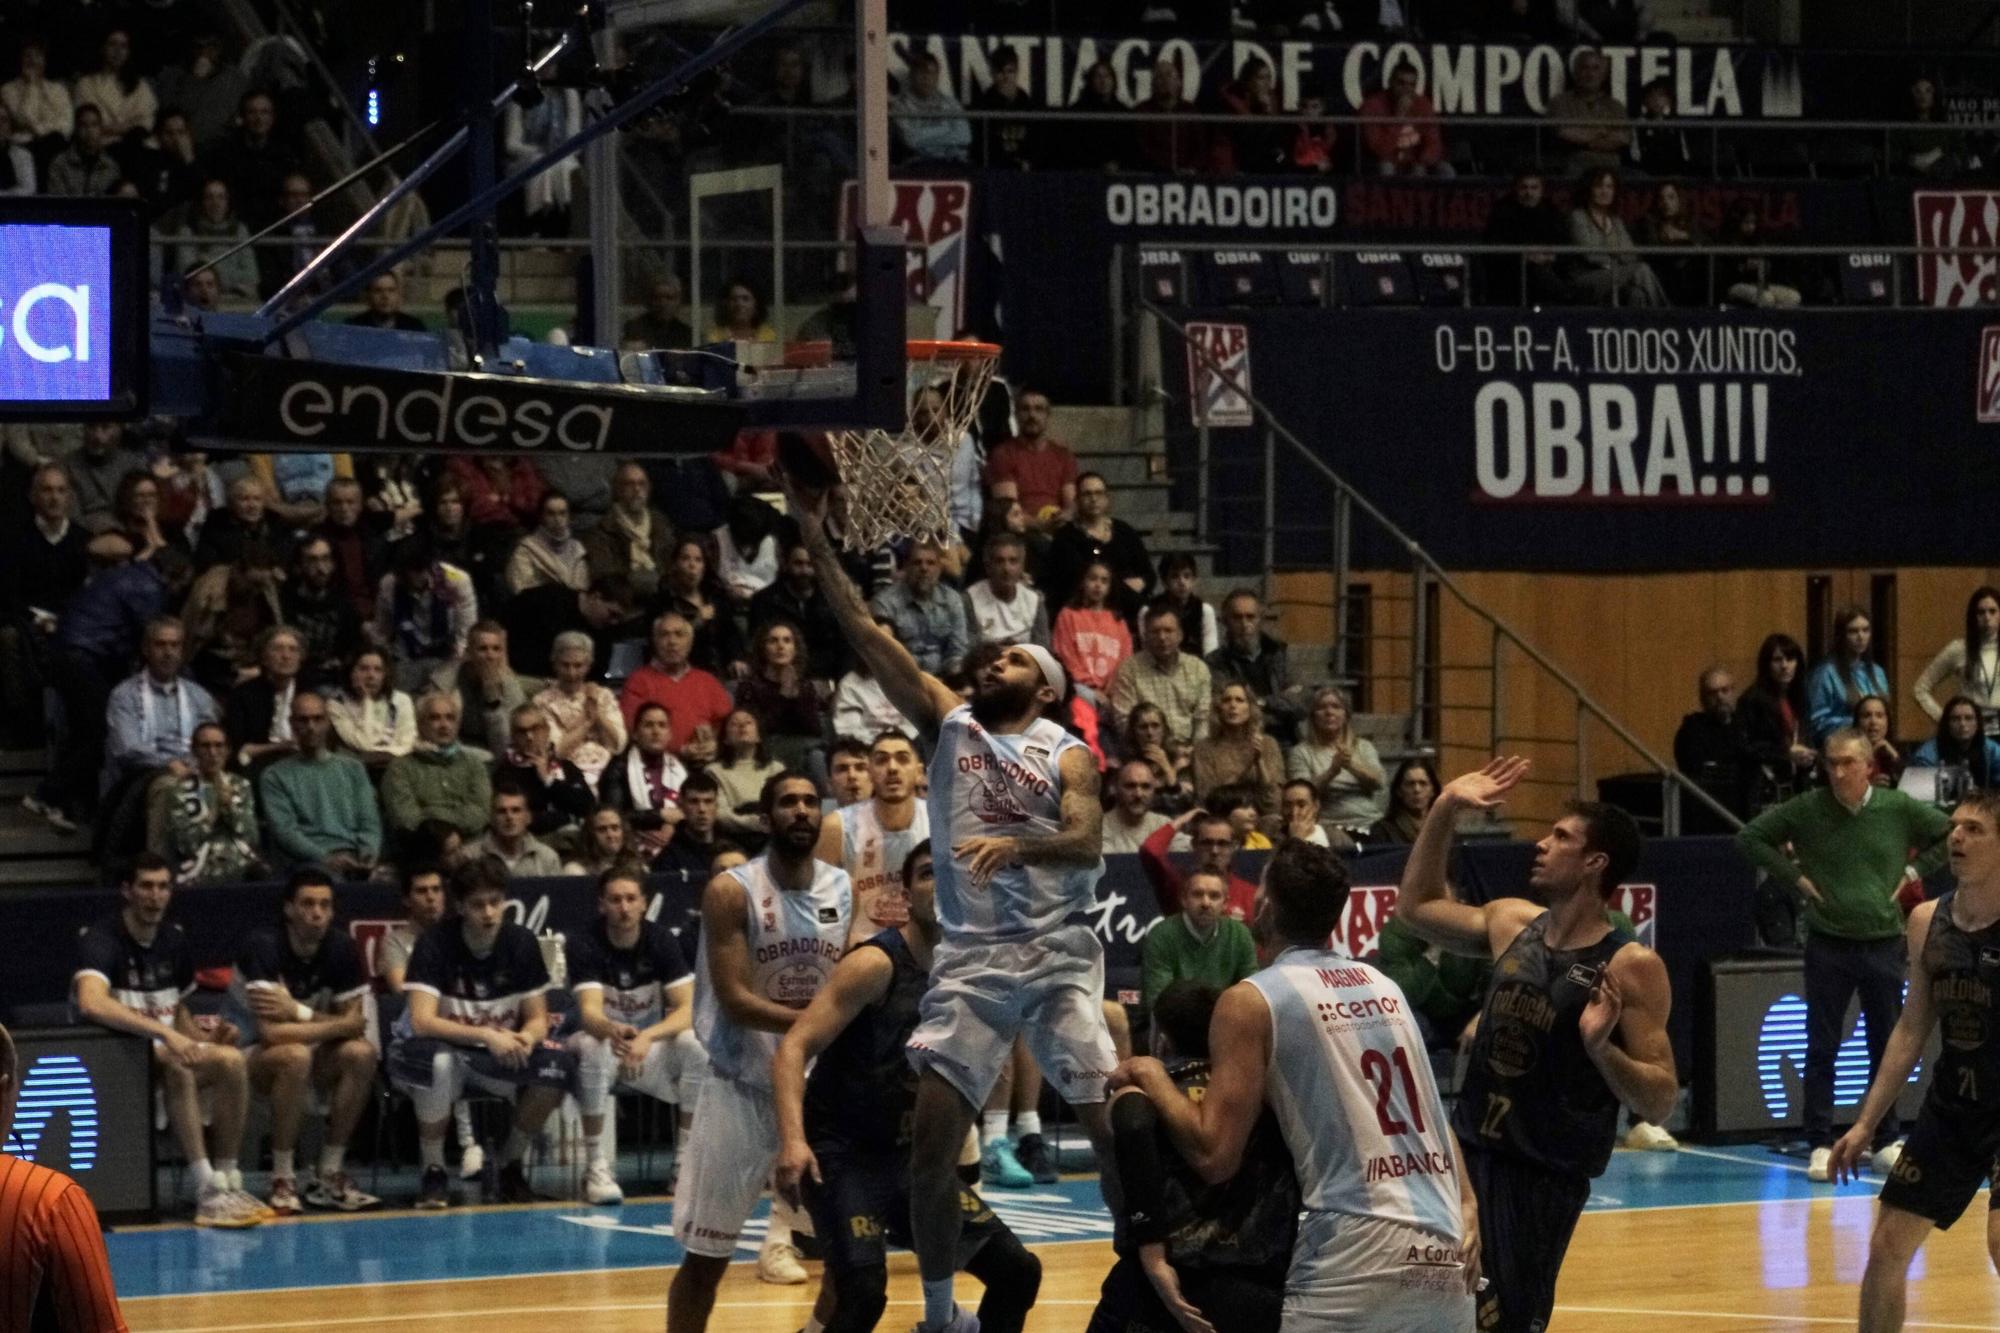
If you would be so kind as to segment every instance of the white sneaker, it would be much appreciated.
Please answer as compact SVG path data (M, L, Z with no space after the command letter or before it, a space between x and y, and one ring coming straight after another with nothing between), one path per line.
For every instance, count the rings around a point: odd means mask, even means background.
M1905 1140L1897 1140L1876 1151L1872 1157L1872 1165L1876 1174L1886 1178L1894 1171L1900 1159Z
M479 1177L483 1171L485 1163L483 1148L477 1143L466 1145L462 1152L459 1174L461 1179L470 1180Z
M788 1241L777 1241L773 1238L767 1238L759 1252L757 1264L757 1276L760 1281L777 1285L801 1285L808 1281L808 1275L800 1261L800 1252Z
M1621 1140L1621 1146L1629 1150L1670 1152L1679 1150L1680 1144L1666 1129L1650 1122L1642 1121L1633 1124Z
M246 1195L217 1186L202 1193L197 1204L195 1222L197 1226L224 1229L245 1229L257 1226L267 1220L268 1210L262 1204Z
M911 1333L979 1333L980 1325L976 1315L959 1307L955 1307L953 1317L950 1322L934 1330L925 1325L921 1320L912 1327Z
M1807 1176L1810 1181L1821 1183L1831 1182L1831 1150L1827 1148L1815 1148L1811 1152L1807 1169Z
M589 1166L584 1176L583 1187L586 1200L593 1205L613 1205L622 1203L624 1195L608 1163L596 1162Z

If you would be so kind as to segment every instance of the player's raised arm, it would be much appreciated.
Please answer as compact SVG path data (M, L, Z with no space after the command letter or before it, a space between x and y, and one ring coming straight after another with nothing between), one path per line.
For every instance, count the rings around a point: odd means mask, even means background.
M1924 953L1937 902L1933 900L1920 904L1910 915L1905 930L1908 961L1908 983L1901 1015L1890 1033L1876 1075L1857 1113L1854 1125L1833 1145L1830 1170L1834 1180L1842 1182L1858 1178L1863 1164L1869 1160L1875 1130L1905 1089L1937 1020Z
M842 959L806 1009L801 1011L778 1045L772 1064L773 1103L780 1142L776 1168L776 1187L781 1196L799 1207L799 1186L806 1173L818 1178L818 1166L807 1143L804 1120L804 1097L808 1067L864 1009L883 1000L894 977L894 963L882 948L859 948Z
M1429 942L1456 953L1482 957L1492 956L1488 907L1460 902L1452 897L1447 882L1448 861L1457 820L1464 810L1493 810L1528 772L1530 762L1520 757L1497 757L1479 770L1462 775L1444 786L1427 814L1406 861L1397 896L1396 918Z
M1664 963L1653 950L1630 943L1611 959L1579 1020L1579 1031L1586 1051L1620 1101L1648 1121L1661 1124L1672 1113L1678 1093L1678 1078L1666 1024L1671 1005L1671 987Z
M702 921L711 985L718 1003L730 1020L747 1029L780 1033L788 1032L800 1012L759 995L751 985L752 967L747 937L745 888L733 875L724 873L712 879L705 890L702 905Z
M872 612L842 566L825 531L826 504L824 495L809 496L788 480L780 478L787 501L798 518L802 539L813 561L821 589L839 621L844 636L881 686L885 696L904 716L927 732L935 730L940 720L961 702L957 694L920 668L913 656L894 636L875 623Z
M1201 1101L1192 1101L1177 1088L1160 1061L1147 1057L1129 1060L1115 1072L1111 1085L1136 1087L1151 1099L1177 1152L1206 1181L1215 1185L1232 1179L1239 1169L1249 1136L1260 1115L1272 1045L1270 1005L1254 985L1243 981L1226 990L1217 1004L1210 1028L1211 1074Z

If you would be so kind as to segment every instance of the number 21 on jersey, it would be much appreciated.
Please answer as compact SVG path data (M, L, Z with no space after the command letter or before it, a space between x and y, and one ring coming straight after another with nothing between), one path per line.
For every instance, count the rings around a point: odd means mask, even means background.
M1403 1099L1416 1132L1420 1134L1426 1131L1420 1098L1407 1051L1399 1045L1390 1055L1373 1048L1363 1050L1360 1061L1361 1072L1375 1090L1375 1109L1381 1131L1386 1135L1402 1135L1410 1132L1411 1124L1396 1114L1392 1106L1399 1077L1403 1092Z

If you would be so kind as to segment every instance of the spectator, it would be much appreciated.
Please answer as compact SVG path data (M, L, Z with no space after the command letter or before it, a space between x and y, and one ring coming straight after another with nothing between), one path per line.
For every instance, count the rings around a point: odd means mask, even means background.
M448 472L431 487L428 509L418 511L423 524L413 535L394 544L399 548L410 545L427 547L433 559L458 568L468 575L479 602L497 601L498 578L504 563L496 558L500 550L511 544L511 533L493 528L481 528L472 524L465 486L458 476Z
M1936 84L1928 75L1918 75L1909 88L1909 108L1902 118L1920 127L1897 130L1890 139L1889 164L1895 174L1944 179L1960 175L1976 162L1968 159L1963 136L1944 128L1949 122L1947 114L1939 105Z
M1829 784L1765 810L1736 835L1739 849L1777 884L1795 885L1803 898L1806 923L1805 976L1807 1050L1804 1073L1804 1135L1811 1150L1807 1178L1823 1182L1829 1178L1835 1055L1845 1036L1848 1007L1858 990L1869 1049L1868 1079L1872 1082L1901 1008L1905 968L1898 894L1908 880L1931 874L1945 865L1948 816L1898 791L1870 786L1870 745L1852 728L1834 728L1821 747ZM1876 1168L1885 1176L1897 1161L1898 1120L1892 1111L1878 1128L1874 1142Z
M907 85L889 102L896 134L907 160L958 163L967 162L971 141L971 128L957 99L941 87L941 65L934 55L924 52L915 55L909 64Z
M810 554L803 542L794 541L786 545L778 577L751 597L747 614L752 637L760 627L775 620L786 620L798 626L803 636L805 656L815 677L836 681L849 670L853 656L831 607L820 587Z
M478 621L478 600L469 575L463 569L435 558L422 540L413 538L397 545L393 552L391 570L380 582L373 623L373 639L391 652L397 667L396 687L410 691L421 690L439 668L455 664L463 657L471 627Z
M1718 285L1726 284L1726 295L1733 304L1770 309L1793 309L1802 304L1802 294L1796 285L1780 280L1790 276L1783 262L1757 254L1726 257L1718 262ZM1761 245L1758 205L1753 201L1743 199L1731 208L1723 234L1718 239L1720 244L1744 248L1755 248Z
M1043 563L1039 558L1047 548L1051 536L1031 526L1017 496L1015 482L1003 481L995 484L990 502L982 497L980 504L982 515L968 542L953 547L946 555L946 573L956 581L975 582L984 576L984 552L993 540L1005 536L1020 538L1025 548L1025 577L1040 587L1043 577ZM953 568L954 561L962 565L962 570Z
M1323 819L1334 826L1359 832L1374 824L1386 811L1385 777L1377 750L1368 737L1355 735L1347 695L1338 686L1322 686L1313 696L1306 734L1288 758L1287 776L1315 782L1322 794Z
M1913 695L1924 712L1935 721L1943 716L1934 691L1948 679L1956 679L1961 694L1972 699L1980 710L1982 729L1987 736L2000 735L2000 589L1982 585L1967 600L1963 636L1947 644L1929 663L1914 686Z
M389 657L381 648L363 647L351 656L342 674L343 687L330 694L327 704L331 726L343 747L370 770L382 769L394 758L410 753L416 742L416 709L408 693L392 688Z
M334 583L359 618L368 619L374 615L376 593L387 557L386 545L367 519L362 482L351 476L336 476L327 483L324 494L326 518L313 532L328 543L334 562Z
M1582 178L1583 205L1572 212L1570 222L1570 244L1590 251L1578 258L1572 279L1580 295L1587 301L1642 307L1660 307L1669 302L1652 267L1641 258L1618 211L1619 183L1615 172L1608 168L1593 168Z
M1050 638L1049 617L1042 594L1024 583L1027 545L1020 537L1005 533L987 541L983 567L987 577L969 587L967 595L978 643L1005 647L1029 642L1047 648Z
M1114 672L1110 697L1113 718L1123 723L1141 703L1150 703L1161 710L1167 741L1190 745L1208 734L1212 696L1211 673L1201 658L1182 652L1181 622L1173 608L1162 599L1150 604L1144 616L1144 652L1128 657Z
M235 213L228 181L214 176L202 184L196 208L184 218L176 234L186 239L173 248L172 268L181 274L205 264L219 279L224 295L249 300L259 295L259 278L256 253L250 248L236 248L251 237L249 229Z
M1053 604L1072 605L1088 564L1101 561L1113 576L1107 604L1130 621L1143 600L1150 597L1156 584L1153 561L1138 531L1112 515L1109 486L1100 474L1085 471L1075 479L1076 517L1054 531L1040 584Z
M393 759L386 767L381 784L382 807L389 830L406 841L425 820L440 820L468 839L478 836L487 823L492 792L485 761L459 743L461 706L455 693L425 694L417 703L418 742L410 753Z
M833 727L836 737L849 739L863 746L864 758L868 744L883 731L894 730L915 738L918 730L889 700L864 659L854 657L850 668L838 682L833 699ZM894 624L878 614L875 623L894 633Z
M732 711L731 699L715 676L691 664L689 658L694 636L688 617L671 610L654 620L651 633L653 658L631 674L621 689L619 702L629 730L636 730L637 714L646 703L659 703L672 715L668 748L697 764L709 761L716 753L715 727Z
M631 724L631 744L607 769L600 784L601 803L625 812L627 825L633 836L635 852L648 864L664 848L681 816L678 803L680 790L688 771L669 749L673 723L667 706L649 701L638 706Z
M1192 768L1196 799L1206 803L1219 787L1243 786L1253 794L1260 818L1277 814L1279 789L1283 780L1284 761L1275 741L1263 732L1256 704L1247 687L1234 681L1214 688L1211 723L1208 735L1193 743Z
M169 534L162 530L160 511L160 486L150 472L134 469L120 479L113 500L113 530L130 541L133 558L148 558L170 540Z
M537 524L546 486L526 458L481 454L476 456L454 455L447 462L448 475L457 482L470 522L476 527L511 531Z
M535 96L511 99L502 112L502 144L507 172L519 170L576 135L583 127L583 99L578 88L556 86L551 68L538 77ZM527 233L538 236L567 236L577 176L585 166L581 155L570 153L528 180L519 197Z
M401 277L392 269L370 279L364 290L364 309L345 320L350 326L412 332L426 332L427 324L403 310L404 294Z
M1222 644L1205 657L1216 687L1228 682L1244 683L1261 709L1265 731L1285 743L1294 738L1304 711L1290 677L1286 644L1263 630L1263 608L1257 595L1246 587L1231 591L1222 603Z
M1469 1049L1493 970L1491 958L1459 955L1428 944L1421 936L1392 916L1384 922L1378 938L1378 968L1401 988L1429 1049L1457 1052Z
M1169 820L1154 807L1159 784L1152 764L1141 758L1130 758L1118 767L1112 782L1113 802L1104 819L1103 852L1108 855L1136 852L1145 839Z
M1085 71L1081 86L1068 108L1078 119L1063 123L1062 131L1069 141L1068 161L1076 169L1096 171L1115 171L1134 162L1128 127L1124 123L1108 119L1109 115L1126 112L1128 108L1119 95L1116 74L1108 62L1099 59Z
M256 645L257 674L230 689L225 707L225 720L239 767L250 771L293 751L295 744L290 724L293 699L299 691L299 678L304 665L304 637L290 626L278 625L263 632Z
M1323 119L1326 114L1326 99L1321 93L1302 94L1299 105L1299 120L1292 128L1292 136L1286 149L1284 165L1295 171L1326 175L1335 169L1335 154L1338 138L1337 127Z
M740 634L719 582L710 575L706 545L700 537L690 535L679 538L673 545L672 559L663 576L660 601L666 610L678 613L695 629L689 660L716 674L740 675L743 652Z
M621 344L634 344L649 350L667 350L686 349L692 345L692 331L683 308L683 288L679 278L670 273L657 278L650 286L645 310L627 321L620 334Z
M267 240L289 240L289 245L259 245L254 251L259 276L257 293L260 298L271 299L311 264L329 238L318 229L312 216L315 190L311 177L300 171L291 171L282 177L272 219L278 228ZM326 286L327 274L323 268L293 296L316 294Z
M560 836L559 841L567 841L566 833L587 817L597 802L593 790L580 768L556 752L551 719L538 705L530 703L514 709L509 719L508 746L496 765L493 777L496 791L504 784L517 785L528 799L531 832L540 837Z
M768 312L763 297L747 281L735 280L726 283L720 293L714 315L714 322L704 335L704 343L741 342L777 342L777 333L768 320Z
M594 877L620 866L643 869L630 845L630 838L623 811L607 806L599 806L591 815L585 826L583 837L577 856L566 862L562 870L565 875Z
M575 766L593 794L613 754L625 748L628 737L616 697L609 689L588 679L595 650L588 635L568 630L555 638L551 653L552 682L534 697L533 703L552 722L554 755Z
M257 644L265 632L281 623L279 591L283 576L275 553L258 542L243 547L235 562L210 569L194 582L184 608L192 651L192 673L215 694L226 694L257 669Z
M128 154L132 161L128 176L148 202L150 215L158 222L171 216L178 218L195 206L204 180L198 152L186 113L170 105L159 113L153 148Z
M1256 123L1230 129L1226 134L1218 133L1214 141L1218 170L1228 168L1256 173L1271 173L1288 166L1293 143L1291 128L1274 122L1281 113L1272 66L1264 60L1252 56L1237 69L1235 81L1220 91L1220 102L1226 110L1240 116L1258 118ZM1219 160L1226 149L1228 163Z
M1223 915L1228 892L1227 876L1203 868L1186 875L1182 889L1182 909L1159 921L1142 942L1142 1006L1148 1014L1167 987L1179 981L1192 981L1225 990L1258 970L1257 950L1247 924Z
M717 761L705 771L711 773L719 784L719 822L728 835L756 844L769 834L759 805L764 784L786 767L771 756L763 741L762 728L754 712L741 707L730 713L723 726L723 736ZM856 741L863 778L867 778L868 745ZM847 753L836 743L836 754ZM838 757L830 762L838 768Z
M569 500L557 491L543 492L540 500L537 526L515 545L507 564L504 580L509 592L517 594L548 584L557 584L580 591L589 585L588 561L582 544L572 533L570 526L571 511Z
M302 540L296 549L293 571L280 593L283 620L299 632L304 642L306 679L315 685L341 679L341 667L362 643L361 621L345 591L336 584L337 566L332 544L324 536L312 535Z
M2000 785L2000 743L1985 735L1982 729L1983 715L1979 705L1966 695L1956 695L1944 705L1935 736L1917 747L1910 758L1911 767L1962 771L1963 776L1957 784L1960 790L1989 791ZM1940 773L1938 793L1940 805L1947 801L1947 780Z
M1675 111L1671 81L1662 76L1649 82L1641 89L1639 114L1626 155L1625 165L1635 172L1654 177L1684 177L1700 174L1690 133L1685 129L1660 123L1673 119Z
M527 702L532 686L514 673L509 665L505 629L497 621L481 621L468 632L466 654L457 664L440 668L431 681L435 689L457 693L462 709L460 739L493 755L500 752L508 738L512 712Z
M151 82L130 68L131 44L128 32L115 27L105 34L100 50L101 64L95 72L81 76L75 83L76 103L94 105L103 116L103 131L107 143L115 144L129 139L135 143L152 134L159 106Z
M1898 785L1906 761L1893 743L1891 718L1886 698L1873 694L1864 696L1854 704L1853 725L1870 747L1870 782L1879 787L1894 787Z
M1501 305L1557 303L1569 300L1572 293L1553 248L1569 244L1569 226L1546 194L1545 178L1538 172L1530 170L1515 175L1510 192L1495 202L1480 240L1486 245L1520 247L1517 255L1486 255L1479 262L1485 301Z
M199 269L181 279L182 295L188 309L212 313L220 308L221 294L221 282L213 269Z
M1216 613L1195 593L1198 571L1194 558L1186 552L1176 551L1162 555L1159 563L1160 599L1173 607L1181 623L1184 643L1198 645L1197 652L1204 657L1217 651L1221 643Z
M755 713L771 754L785 767L807 772L823 738L822 699L800 654L799 634L795 626L778 620L761 627L750 648L750 672L736 685L736 706Z
M293 864L321 864L347 879L365 879L375 866L382 850L382 826L375 793L367 773L356 758L330 749L331 725L328 705L318 694L298 692L291 701L290 727L296 742L296 752L267 766L258 779L259 793L274 852Z
M215 700L200 685L182 676L188 641L183 623L172 616L160 616L146 625L142 641L143 669L113 687L107 704L105 769L100 783L107 823L99 839L101 846L117 851L127 846L129 823L152 806L151 789L188 777L193 772L191 744L196 727L219 720Z
M1367 843L1382 845L1411 845L1441 787L1435 769L1430 760L1421 756L1413 756L1402 760L1390 783L1390 798L1388 812L1370 828L1366 836Z
M746 607L754 596L776 580L779 566L779 544L774 532L777 515L768 503L741 492L731 501L727 522L712 534L718 550L718 577L721 588L736 607Z
M271 491L263 480L253 475L240 475L228 484L226 510L208 517L195 550L195 565L204 572L220 565L236 563L246 548L254 544L272 553L281 565L289 560L292 538L272 512Z
M503 866L509 879L553 876L560 873L561 863L557 854L530 831L532 817L527 794L517 783L504 782L494 785L491 799L490 816L485 832L467 845L467 856L478 859L493 858Z
M1653 35L1654 25L1649 0L1557 0L1558 19L1573 31L1577 40L1597 44L1615 44L1628 45L1646 41Z
M1289 838L1331 848L1334 844L1321 820L1318 789L1312 782L1297 778L1286 781L1280 792L1279 815L1282 825L1279 841Z
M1163 55L1152 67L1149 96L1131 110L1157 118L1153 123L1142 123L1133 130L1128 163L1136 168L1163 174L1187 174L1211 168L1211 142L1204 126L1187 118L1198 111L1194 104L1183 96L1183 75L1177 59Z
M868 764L871 743L867 741L844 736L837 739L829 749L829 781L831 809L843 809L858 802L870 799L872 795L872 777Z
M169 66L161 72L158 93L162 105L181 109L191 132L192 144L205 152L228 133L246 88L243 77L236 67L224 59L221 39L213 32L202 32L193 37L186 65Z
M681 820L673 829L671 838L651 863L650 874L675 877L682 885L694 887L705 886L712 873L710 868L716 855L726 845L717 836L720 793L717 777L710 768L689 775L680 790Z
M104 119L97 107L86 103L75 110L73 131L68 147L53 157L47 173L47 194L67 196L92 196L108 194L122 179L122 172L115 160L105 151Z
M253 790L250 780L227 769L231 750L225 729L212 720L196 726L191 743L192 767L164 789L157 822L161 827L157 837L148 832L149 849L157 844L174 864L177 880L189 884L233 882L262 876L268 872L258 849L260 836Z
M150 1041L154 1072L162 1087L166 1116L182 1151L197 1199L196 1225L229 1228L255 1227L269 1215L261 1204L240 1192L239 1156L248 1095L244 1062L233 1025L223 1023L201 1038L187 1003L196 986L193 953L183 928L166 920L174 889L172 871L163 859L147 853L136 860L122 887L120 911L82 931L70 998L80 1020Z
M251 229L258 229L275 219L274 205L280 196L284 177L298 168L293 154L277 134L277 108L270 94L253 88L239 99L236 127L209 152L214 173L223 176Z
M1255 917L1256 885L1233 872L1232 863L1244 840L1225 813L1197 808L1183 813L1149 835L1139 847L1140 864L1155 891L1162 916L1172 916L1182 910L1185 878L1166 857L1171 842L1184 829L1190 829L1195 861L1188 875L1207 873L1222 877L1228 888L1222 914L1246 924Z
M443 873L435 862L416 862L403 867L400 876L400 891L405 915L403 920L390 926L383 936L375 961L375 970L387 991L401 995L409 961L417 941L423 933L444 919L447 901ZM461 1137L461 1146L474 1142L468 1121L467 1132Z
M878 593L872 603L875 616L886 620L922 670L933 675L944 675L957 667L971 646L966 603L957 591L942 584L942 551L933 543L915 543L906 555L899 580Z
M1749 769L1754 763L1742 725L1736 715L1736 689L1732 675L1717 664L1704 671L1698 679L1699 710L1684 716L1674 738L1674 766L1737 817L1747 817L1746 796L1750 788ZM1693 802L1683 802L1683 828L1689 832L1728 832L1710 812Z
M1811 715L1803 678L1803 649L1789 635L1771 634L1761 643L1757 658L1757 678L1739 700L1738 717L1749 752L1759 768L1752 776L1757 786L1745 803L1753 810L1802 790L1817 763L1817 755L1809 743L1812 737Z
M560 585L545 585L511 598L501 610L501 620L507 626L510 662L516 672L526 675L548 670L557 638L572 634L581 636L591 646L592 660L587 675L600 678L606 674L613 640L624 637L621 627L627 623L638 601L624 575L594 575L589 586L580 592Z
M1684 189L1673 181L1664 181L1657 186L1651 206L1637 224L1638 245L1647 253L1647 262L1653 267L1671 304L1697 307L1708 303L1708 261L1691 255L1678 255L1661 251L1688 250L1703 243L1705 238L1695 224Z
M105 746L108 698L140 647L143 629L185 592L192 575L186 556L175 547L165 547L147 561L134 561L106 571L87 582L63 609L54 637L47 678L62 705L69 730L45 780L21 803L27 812L44 819L60 833L75 833L78 818L94 804L97 777Z
M29 149L20 142L12 112L7 109L4 100L0 100L0 197L32 196L37 192L38 181L35 161Z
M1040 144L1033 121L1001 118L1010 113L1031 112L1041 109L1020 82L1020 61L1017 52L1004 48L995 54L990 85L972 99L972 108L988 114L980 123L980 164L990 168L1025 170L1038 164Z
M1113 582L1112 568L1103 560L1091 560L1085 565L1073 599L1057 615L1050 643L1078 696L1095 707L1107 695L1118 665L1133 654L1133 642L1125 620L1108 606Z
M1446 159L1441 129L1433 103L1418 89L1419 71L1409 62L1398 62L1389 72L1382 87L1365 98L1358 111L1364 122L1360 135L1374 174L1389 176L1430 176L1450 179L1457 173Z
M1841 610L1834 618L1832 655L1814 666L1806 680L1809 736L1821 742L1834 731L1850 725L1855 705L1866 695L1889 696L1887 673L1871 659L1872 621L1866 611L1852 605Z
M1557 126L1556 138L1572 150L1564 168L1570 175L1580 175L1587 170L1616 168L1632 139L1626 108L1607 89L1609 66L1604 54L1586 48L1573 58L1571 86L1550 99L1546 117Z
M70 140L74 130L74 111L69 89L63 82L47 78L46 45L32 36L20 45L18 77L0 86L0 102L5 105L15 125L15 133L23 138L38 166L48 164ZM56 190L52 183L49 193L99 193L103 190Z
M0 539L0 556L11 575L0 595L0 715L0 723L15 746L39 746L45 736L44 651L56 627L56 613L83 584L88 568L87 538L81 525L70 521L72 490L66 470L56 462L41 462L34 467L29 486L30 522L16 523Z
M1075 456L1069 448L1048 434L1051 407L1048 395L1029 387L1015 392L1016 434L996 445L989 455L985 476L988 488L1001 481L1012 481L1018 486L1018 496L1033 527L1051 532L1075 518L1079 475Z

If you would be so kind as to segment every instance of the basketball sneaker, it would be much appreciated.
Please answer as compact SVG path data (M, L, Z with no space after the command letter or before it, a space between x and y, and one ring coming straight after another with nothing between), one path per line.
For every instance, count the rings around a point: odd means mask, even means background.
M777 1285L800 1285L808 1281L808 1275L801 1263L798 1249L789 1240L767 1235L758 1255L756 1273L760 1281Z
M485 1154L482 1146L476 1142L467 1145L463 1148L459 1168L459 1175L461 1179L469 1180L478 1178L485 1168Z
M541 1201L545 1198L534 1191L527 1180L524 1163L517 1161L502 1165L498 1181L498 1198L500 1203L517 1204Z
M450 1188L448 1176L443 1166L432 1166L424 1168L419 1195L414 1206L420 1210L442 1210L450 1206Z
M1831 1181L1831 1152L1829 1148L1814 1148L1810 1155L1806 1175L1811 1182L1824 1183Z
M1036 1184L1052 1184L1058 1182L1059 1174L1042 1134L1026 1134L1014 1145L1016 1158L1021 1166L1027 1170Z
M1665 1129L1650 1122L1640 1121L1631 1126L1621 1140L1621 1146L1629 1150L1670 1152L1678 1150L1680 1146L1677 1140Z
M976 1315L960 1307L955 1307L952 1319L946 1324L933 1328L920 1321L912 1327L911 1333L979 1333L980 1325Z
M198 1201L194 1220L197 1226L221 1229L245 1229L257 1226L266 1220L266 1210L263 1205L246 1195L219 1186L203 1192Z
M1036 1181L1016 1156L1012 1143L1003 1135L997 1135L986 1142L981 1162L982 1180L993 1187L1012 1190L1030 1188Z
M303 1211L303 1205L293 1180L288 1177L274 1176L269 1184L268 1207L278 1216L293 1216Z
M351 1212L367 1210L380 1206L380 1199L357 1188L348 1174L343 1171L314 1179L308 1183L303 1195L306 1205L315 1208Z
M591 1164L586 1171L583 1182L584 1197L592 1205L613 1205L622 1203L624 1195L608 1163L599 1161Z

